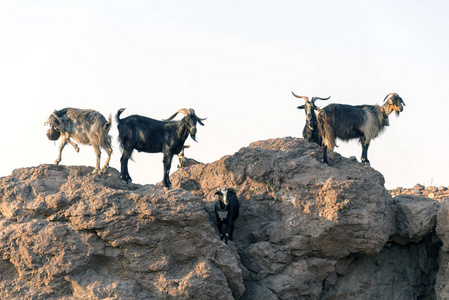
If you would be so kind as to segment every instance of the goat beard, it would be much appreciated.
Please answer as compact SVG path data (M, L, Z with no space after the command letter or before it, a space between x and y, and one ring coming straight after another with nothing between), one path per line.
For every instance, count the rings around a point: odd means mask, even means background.
M197 142L196 137L196 136L197 135L193 134L194 135L190 134L191 138L196 142Z

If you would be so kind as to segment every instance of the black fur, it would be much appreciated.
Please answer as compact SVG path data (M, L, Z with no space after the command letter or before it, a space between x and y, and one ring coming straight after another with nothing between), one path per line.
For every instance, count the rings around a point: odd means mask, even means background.
M221 239L225 241L226 244L228 244L228 240L233 240L233 234L235 223L239 215L239 210L240 204L235 192L235 191L225 188L223 190L219 189L215 194L218 198L215 203L214 209L218 227L219 234ZM224 218L220 218L219 211L227 211L227 216ZM226 228L223 231L223 226Z
M292 92L293 96L297 98L301 98L305 100L305 104L297 107L299 109L304 109L306 116L306 123L303 130L303 137L310 142L314 142L320 146L322 145L322 140L320 134L319 134L317 117L315 112L316 108L315 103L318 100L327 100L331 97L324 98L318 97L313 97L310 101L308 97L303 96L299 96Z
M336 137L345 141L358 138L362 146L362 155L361 159L362 163L370 164L367 155L368 150L371 140L375 138L384 131L389 124L388 116L393 111L402 112L404 103L402 99L397 94L393 93L386 96L384 100L390 99L382 106L376 105L362 105L354 106L342 104L331 104L322 109L318 109L318 128L322 140L323 154L323 161L328 164L327 155L327 149L333 150L335 146Z
M196 124L205 125L200 121L204 120L196 116L194 110L181 110L174 114L169 120L173 118L177 113L182 111L185 116L181 121L161 121L137 115L133 115L120 120L120 115L125 109L121 109L117 112L116 119L118 124L119 140L123 153L120 160L121 164L121 179L127 183L132 181L128 171L128 161L131 157L133 150L135 149L140 152L153 153L163 153L163 162L164 168L163 185L167 188L171 188L171 183L169 179L169 174L173 155L180 153L189 134L195 140L196 130Z

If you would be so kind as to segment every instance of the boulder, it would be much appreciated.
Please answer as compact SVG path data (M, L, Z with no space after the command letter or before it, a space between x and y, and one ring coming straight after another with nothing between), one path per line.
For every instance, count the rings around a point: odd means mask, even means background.
M249 276L244 280L248 290L243 299L253 299L253 292L261 293L266 290L268 298L291 299L292 295L300 295L317 299L323 289L323 282L330 284L336 280L336 261L351 255L373 255L378 253L395 230L395 213L392 198L384 187L384 179L382 175L370 167L360 164L354 159L346 159L334 152L329 153L330 166L321 162L321 148L302 139L285 138L255 142L242 149L233 155L224 157L218 161L204 166L199 165L181 169L171 176L171 181L175 187L187 189L210 203L206 204L209 213L212 209L215 189L224 186L233 188L237 191L241 205L241 213L234 232L236 244L243 264L249 271ZM309 278L306 285L305 277Z
M397 243L404 245L411 243L421 242L422 238L432 232L436 226L438 210L440 206L439 202L425 197L410 195L401 195L394 198L394 203L397 209L397 229L396 234L391 238Z
M448 204L436 194L449 192L439 188L433 192L437 201L419 196L396 196L410 191L402 188L394 189L394 200L385 188L383 175L370 167L359 163L355 158L344 158L334 151L328 154L330 165L323 164L320 147L305 140L290 137L256 142L213 163L182 168L170 176L174 189L166 191L159 185L122 184L117 170L109 168L104 175L91 175L92 168L45 165L15 170L11 176L0 178L0 299L79 299L385 299L443 299L449 292L447 287L448 235ZM241 205L233 239L227 246L218 236L213 212L214 194L217 187L235 188ZM443 242L445 251L439 251Z
M202 200L188 192L177 189L166 191L154 185L125 185L120 181L118 171L110 168L104 176L91 175L91 167L71 167L43 165L37 167L15 170L12 175L0 179L0 246L2 273L0 280L0 299L11 299L62 298L67 297L97 299L226 299L240 298L244 291L243 279L238 256L218 239L208 217Z

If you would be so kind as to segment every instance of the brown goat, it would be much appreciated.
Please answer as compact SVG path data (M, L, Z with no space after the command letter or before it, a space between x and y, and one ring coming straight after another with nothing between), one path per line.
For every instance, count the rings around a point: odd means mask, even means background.
M79 152L79 148L77 144L70 140L72 138L79 143L92 146L97 157L96 166L93 173L101 173L105 171L109 164L112 152L111 141L111 136L108 134L111 127L112 119L110 115L108 122L103 115L96 111L87 109L65 108L61 110L53 112L45 123L51 126L47 133L47 137L51 140L56 140L61 137L61 143L59 147L59 154L54 164L58 165L61 160L62 151L67 143L71 144L75 148L75 152ZM106 151L108 156L102 169L100 171L100 162L101 152L100 147Z

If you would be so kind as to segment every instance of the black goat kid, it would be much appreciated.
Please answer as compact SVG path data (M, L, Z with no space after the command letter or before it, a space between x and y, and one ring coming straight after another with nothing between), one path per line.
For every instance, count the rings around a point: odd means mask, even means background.
M316 97L312 97L312 100L309 100L309 97L299 96L292 92L293 96L304 99L305 104L297 107L299 109L304 109L306 116L306 124L303 130L303 137L310 142L314 142L321 146L322 141L320 135L319 136L317 117L315 111L316 108L315 103L316 100L327 100L331 97L324 98Z
M198 123L203 126L203 119L198 117L193 109L180 109L169 118L162 121L151 119L143 116L135 115L120 119L120 114L126 109L122 108L117 112L116 119L118 124L119 140L123 153L120 160L121 164L121 179L127 183L132 181L128 171L128 161L131 157L133 150L135 149L140 152L153 153L163 153L163 163L164 169L163 182L164 188L170 188L171 184L169 176L173 155L178 154L182 149L189 134L195 142L195 138L197 130L196 125ZM170 121L179 113L183 114L184 118L179 121Z
M222 240L224 239L225 243L228 244L228 240L233 240L233 236L234 226L239 214L239 210L240 204L238 199L234 190L225 188L223 189L218 189L214 196L218 198L215 203L215 215L217 220L218 228L219 233ZM225 224L225 230L222 229Z
M335 142L336 138L347 140L358 138L362 146L362 155L361 159L362 163L370 164L367 155L370 141L376 137L385 130L385 126L389 126L388 116L395 110L398 116L405 105L401 97L395 93L390 93L385 97L383 106L375 105L361 105L355 106L340 104L331 104L327 106L322 110L317 108L318 114L318 126L323 145L323 161L328 164L327 155L327 149L333 150L336 144Z

